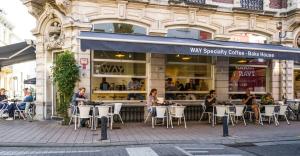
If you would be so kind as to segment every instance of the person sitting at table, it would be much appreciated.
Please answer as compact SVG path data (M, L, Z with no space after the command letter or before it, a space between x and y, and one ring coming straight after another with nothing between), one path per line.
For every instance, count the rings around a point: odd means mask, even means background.
M1 88L0 91L0 110L2 110L7 107L8 103L7 104L8 99L5 93L7 91L3 88Z
M205 97L205 102L206 110L204 111L209 112L213 112L213 104L217 103L216 102L216 91L214 90L210 90L209 94Z
M82 102L87 100L87 98L85 94L86 89L83 87L81 87L80 89L79 87L79 91L73 95L72 99L72 103L73 107L72 108L72 112L74 112L74 109L78 109L77 110L79 114L79 112L78 106L79 102ZM81 119L80 124L81 127L85 127L85 122L86 124L87 119ZM90 115L92 114L90 111Z
M100 88L99 86L100 90L109 90L110 88L110 84L107 82L105 76L103 79L102 77L102 82L100 84Z
M153 88L153 90L152 88L148 97L146 105L147 107L147 111L152 113L153 115L153 111L152 106L158 105L157 104L157 100L158 102L157 95L157 89Z
M33 102L33 100L34 100L30 90L27 88L26 88L22 91L24 91L24 98L22 102L17 105L14 103L12 103L7 107L9 115L9 118L5 119L8 120L13 120L14 112L17 109L21 110L25 110L26 104L28 102Z
M256 98L255 95L252 95L249 88L246 91L246 92L242 100L242 103L246 105L247 106L246 109L248 111L253 111L255 116L256 124L259 124L259 108L256 102L255 101Z
M141 87L141 82L137 79L136 78L132 78L130 82L128 84L128 90L135 91L140 91L142 86ZM129 93L127 99L128 100L134 100L138 99L139 100L143 100L143 96L141 94L137 93Z
M274 99L275 98L273 98L271 93L267 93L267 94L262 96L261 100L261 104L264 105L274 105L275 104Z

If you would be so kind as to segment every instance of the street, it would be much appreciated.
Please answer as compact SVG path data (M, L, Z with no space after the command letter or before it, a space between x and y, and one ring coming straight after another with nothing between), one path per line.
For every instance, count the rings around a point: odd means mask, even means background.
M255 155L264 156L295 156L300 154L300 141L279 141L274 142L265 142L246 144L234 144L230 145L210 144L152 144L123 146L95 147L71 147L61 147L57 146L47 147L0 147L0 156L19 156L23 155L34 156L61 156L66 155L79 156L83 155L90 156L98 155L103 156L194 156L199 155L222 156L251 156Z

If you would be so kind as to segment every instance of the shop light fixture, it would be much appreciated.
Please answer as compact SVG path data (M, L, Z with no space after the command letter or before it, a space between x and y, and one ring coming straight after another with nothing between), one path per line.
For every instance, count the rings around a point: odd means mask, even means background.
M119 52L119 53L116 54L115 57L121 58L125 57L125 55Z
M239 60L238 63L247 63L247 60L243 59L241 60Z
M182 60L187 61L191 59L191 57L184 56L186 57L182 57Z
M175 56L178 58L181 56L178 54Z

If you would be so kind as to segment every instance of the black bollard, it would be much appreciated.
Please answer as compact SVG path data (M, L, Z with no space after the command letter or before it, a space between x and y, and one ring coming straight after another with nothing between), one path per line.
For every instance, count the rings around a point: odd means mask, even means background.
M225 137L229 136L228 131L228 125L227 120L228 122L228 116L224 116L223 119L223 137Z
M107 126L108 118L104 116L102 117L101 118L101 140L107 140Z

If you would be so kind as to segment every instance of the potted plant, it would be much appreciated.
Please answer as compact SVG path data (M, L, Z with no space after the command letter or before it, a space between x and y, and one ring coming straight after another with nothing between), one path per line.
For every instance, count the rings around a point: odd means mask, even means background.
M64 52L58 55L56 60L52 68L52 75L54 84L57 86L57 90L59 95L58 98L57 109L58 115L60 115L63 119L62 125L63 124L67 124L67 123L69 119L68 112L68 108L70 104L76 83L80 80L79 72L79 68L76 63L76 61L72 52L68 51L64 51Z

